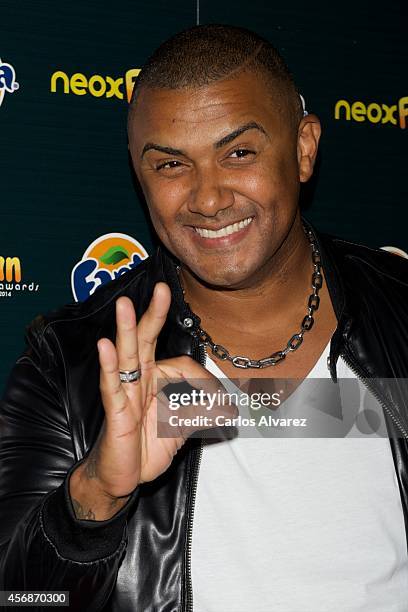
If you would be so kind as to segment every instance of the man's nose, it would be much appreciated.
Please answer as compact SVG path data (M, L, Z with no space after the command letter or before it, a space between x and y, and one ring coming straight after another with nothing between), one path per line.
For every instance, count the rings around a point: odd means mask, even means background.
M233 191L228 185L221 169L197 169L195 173L195 179L191 189L188 206L190 211L201 214L205 216L215 216L219 210L226 209L234 204L234 195Z

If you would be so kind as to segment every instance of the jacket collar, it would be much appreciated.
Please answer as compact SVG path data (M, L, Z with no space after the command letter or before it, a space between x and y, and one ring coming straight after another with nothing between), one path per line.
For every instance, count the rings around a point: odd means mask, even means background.
M194 335L194 331L201 320L191 310L189 306L185 301L183 292L177 272L178 260L161 244L157 249L156 254L151 259L149 271L147 276L146 307L151 298L155 284L159 281L163 281L169 285L172 297L169 311L166 322L159 336L156 351L157 358L162 359L184 355L197 356L198 341ZM190 325L193 320L193 326Z
M320 254L325 280L327 284L328 290L337 320L337 327L332 337L330 345L329 362L329 367L331 378L335 383L337 380L337 371L336 366L338 358L340 354L341 346L347 335L347 330L350 326L351 318L349 310L349 305L346 299L347 295L342 277L338 265L338 255L335 250L334 242L331 236L321 233L308 221L302 217L303 224L313 232Z

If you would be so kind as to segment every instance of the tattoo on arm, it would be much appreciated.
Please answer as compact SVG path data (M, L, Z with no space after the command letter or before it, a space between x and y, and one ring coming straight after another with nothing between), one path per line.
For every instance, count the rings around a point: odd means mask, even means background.
M95 455L91 453L85 467L85 472L86 476L90 479L94 478L97 476L96 469L96 459Z
M95 515L91 508L87 511L84 510L82 506L77 500L72 498L72 501L76 516L76 518L80 519L91 520L95 520Z
M112 498L111 501L110 505L110 509L112 510L117 506L119 502L118 498Z

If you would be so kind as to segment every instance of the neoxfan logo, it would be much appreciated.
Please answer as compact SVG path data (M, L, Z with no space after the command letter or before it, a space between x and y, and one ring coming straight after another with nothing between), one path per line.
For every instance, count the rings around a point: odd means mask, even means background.
M361 123L367 121L374 124L386 124L390 123L391 125L398 126L402 129L406 129L407 125L408 107L408 96L400 97L396 104L388 104L376 102L371 102L367 104L361 101L350 102L344 99L338 100L335 105L334 112L334 116L336 120L356 121Z
M141 70L140 68L128 69L124 76L116 77L95 74L89 77L82 73L75 73L70 76L62 70L55 71L51 77L50 89L52 93L57 93L72 94L77 96L90 95L97 98L117 98L121 100L126 98L129 103L130 101L133 89L134 83Z

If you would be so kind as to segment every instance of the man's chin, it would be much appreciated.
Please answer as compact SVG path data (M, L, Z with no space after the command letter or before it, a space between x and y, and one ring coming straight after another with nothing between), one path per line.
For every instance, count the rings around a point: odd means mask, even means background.
M254 274L257 268L257 261L248 262L248 251L253 253L253 249L245 249L245 253L241 252L234 252L234 250L220 250L216 253L205 253L201 252L196 249L188 249L185 243L172 248L169 244L167 248L177 257L183 267L199 281L203 284L217 288L228 288L233 289L247 286Z
M196 266L191 267L186 260L185 265L195 277L199 281L203 284L213 288L226 289L238 289L247 286L252 275L250 273L246 272L242 265L232 268L230 266L223 268L221 261L216 267L203 269L202 267Z

